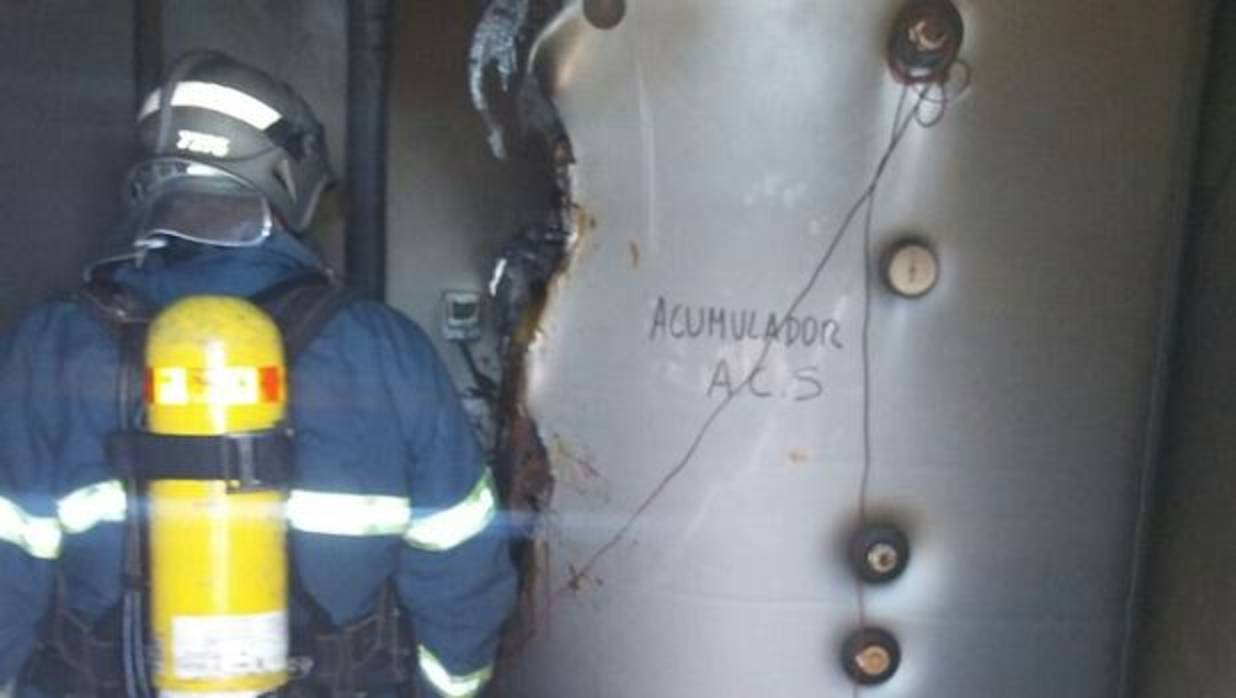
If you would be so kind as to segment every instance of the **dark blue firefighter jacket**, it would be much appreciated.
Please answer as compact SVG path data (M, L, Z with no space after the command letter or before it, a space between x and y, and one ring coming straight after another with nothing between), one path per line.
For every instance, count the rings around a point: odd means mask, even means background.
M302 355L291 374L290 391L298 464L288 506L291 549L301 585L340 626L371 613L383 582L392 578L414 621L424 695L472 696L488 677L500 627L513 602L515 580L491 478L454 388L427 338L415 324L383 304L358 299L339 312ZM0 340L0 683L13 678L29 655L58 577L63 580L69 605L87 619L96 619L119 602L121 591L121 548L126 501L104 456L104 436L117 428L118 351L108 329L76 300L42 304ZM131 263L116 272L117 279L159 306L191 294L250 295L279 281L320 267L317 258L290 235L279 233L259 247L232 249L201 247L152 252L140 267Z

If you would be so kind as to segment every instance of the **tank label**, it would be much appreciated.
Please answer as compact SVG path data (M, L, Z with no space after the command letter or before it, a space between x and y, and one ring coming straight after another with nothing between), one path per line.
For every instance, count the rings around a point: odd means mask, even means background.
M179 616L172 619L172 658L175 677L181 679L220 679L282 672L286 670L288 649L286 612L279 612L245 615L198 616Z

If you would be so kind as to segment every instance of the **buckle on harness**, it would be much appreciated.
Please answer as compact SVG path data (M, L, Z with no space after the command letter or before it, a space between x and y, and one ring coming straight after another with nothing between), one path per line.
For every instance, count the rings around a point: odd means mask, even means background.
M292 435L289 429L270 430L211 436L190 436L159 434L140 431L114 432L108 439L108 460L122 471L143 481L161 479L220 480L229 481L232 492L286 487L292 478L294 456Z
M290 432L282 429L268 432L225 434L220 445L220 457L222 468L228 482L230 491L243 491L257 489L268 489L273 486L286 487L291 480L292 470L291 440ZM268 443L275 443L273 447L263 447Z

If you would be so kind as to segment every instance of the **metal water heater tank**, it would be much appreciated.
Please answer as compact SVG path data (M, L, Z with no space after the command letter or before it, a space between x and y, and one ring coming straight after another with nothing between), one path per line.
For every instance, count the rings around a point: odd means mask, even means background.
M1198 64L1191 58L1201 3L938 0L590 0L569 4L540 35L529 68L557 105L573 154L570 258L552 287L527 357L526 402L553 462L554 495L537 528L536 553L498 694L512 698L811 698L858 695L886 698L1092 698L1121 696L1130 648L1131 615L1160 391L1161 348L1180 238Z

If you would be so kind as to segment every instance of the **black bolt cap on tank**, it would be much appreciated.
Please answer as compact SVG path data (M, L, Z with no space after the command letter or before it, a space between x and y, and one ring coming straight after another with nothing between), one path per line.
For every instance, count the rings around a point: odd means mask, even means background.
M866 525L853 534L849 548L849 559L860 578L867 583L876 584L883 584L891 582L901 576L909 564L910 556L910 548L908 540L904 533L897 527L885 524Z
M624 19L627 10L625 0L584 0L583 11L585 18L593 27L603 30L613 29Z
M894 22L888 49L889 66L898 81L907 84L946 83L951 67L957 62L964 35L964 25L960 12L951 0L911 0L900 12Z
M849 677L860 685L871 686L884 683L892 678L898 670L901 659L900 645L892 634L880 628L863 628L850 635L843 644L841 657L844 669Z

